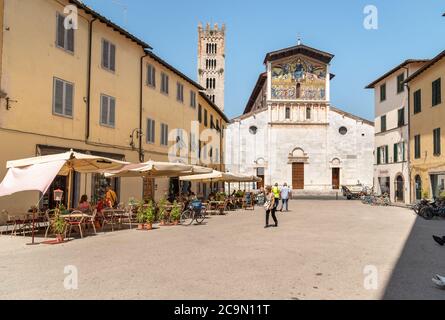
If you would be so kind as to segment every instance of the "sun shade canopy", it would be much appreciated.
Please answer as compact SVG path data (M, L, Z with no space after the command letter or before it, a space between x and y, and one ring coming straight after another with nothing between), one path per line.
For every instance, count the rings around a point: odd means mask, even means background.
M108 171L106 174L107 177L177 177L186 175L203 174L212 172L212 169L193 165L179 163L161 162L150 161L140 164L130 164L125 166L119 170L112 171Z
M249 176L237 174L228 173L224 173L219 171L213 170L213 172L208 174L197 175L187 176L181 177L180 180L185 181L191 181L212 182L259 182L263 179L253 176Z
M0 185L0 196L4 196L23 191L38 191L45 193L57 175L62 175L67 176L70 172L75 171L81 173L103 173L109 170L118 170L129 163L99 156L89 155L71 151L64 153L30 158L12 161L7 162L8 171L4 179Z

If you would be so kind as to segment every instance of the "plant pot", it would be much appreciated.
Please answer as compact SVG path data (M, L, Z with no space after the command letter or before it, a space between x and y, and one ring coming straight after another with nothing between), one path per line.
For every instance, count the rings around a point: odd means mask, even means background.
M144 230L145 225L140 223L138 224L138 228L136 229L140 230Z
M166 224L167 223L163 220L160 221L160 226L165 226Z
M177 220L176 220L171 223L175 226L179 225L179 221Z
M153 228L153 224L152 223L149 223L145 224L145 229L148 230L152 230Z
M56 238L57 243L61 243L64 242L64 238L62 234L58 234L57 233Z

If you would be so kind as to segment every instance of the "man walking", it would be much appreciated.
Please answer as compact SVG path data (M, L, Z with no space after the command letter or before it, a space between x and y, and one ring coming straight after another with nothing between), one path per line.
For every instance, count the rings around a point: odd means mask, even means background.
M287 183L284 183L284 185L282 189L281 188L281 193L280 193L282 201L281 212L282 212L285 207L285 211L287 212L289 211L288 206L289 198L291 194L291 190L288 186Z

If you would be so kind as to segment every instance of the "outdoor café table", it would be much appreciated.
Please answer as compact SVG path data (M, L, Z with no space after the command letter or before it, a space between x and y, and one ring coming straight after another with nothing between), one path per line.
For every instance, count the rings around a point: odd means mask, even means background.
M104 219L102 227L103 228L105 224L111 224L112 228L112 231L114 231L114 224L119 224L120 229L122 225L122 219L126 219L128 218L128 214L125 210L119 209L106 208L102 212Z

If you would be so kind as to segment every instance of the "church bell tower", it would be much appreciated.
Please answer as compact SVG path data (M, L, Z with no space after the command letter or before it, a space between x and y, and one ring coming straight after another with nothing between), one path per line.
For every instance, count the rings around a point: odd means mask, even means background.
M224 23L220 29L216 23L213 27L207 22L205 29L200 22L198 29L198 81L200 85L206 89L206 93L210 100L216 104L224 112L225 63L225 34L226 28Z

